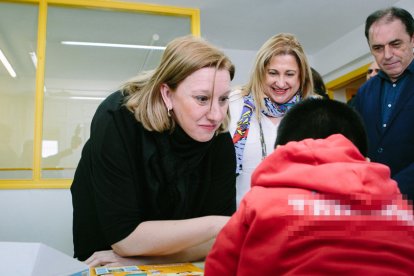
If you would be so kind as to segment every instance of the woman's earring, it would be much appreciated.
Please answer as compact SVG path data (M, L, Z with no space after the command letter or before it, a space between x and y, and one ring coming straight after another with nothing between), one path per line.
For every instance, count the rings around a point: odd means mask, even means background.
M171 117L170 110L172 109L168 108L167 109L167 113L168 117Z

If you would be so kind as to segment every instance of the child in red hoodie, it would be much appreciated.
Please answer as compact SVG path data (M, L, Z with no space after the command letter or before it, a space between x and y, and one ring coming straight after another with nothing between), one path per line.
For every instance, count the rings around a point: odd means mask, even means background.
M205 263L205 275L336 275L414 275L414 219L411 204L403 199L395 181L390 178L390 169L384 165L370 162L364 157L367 152L367 140L363 124L358 115L344 103L323 99L308 99L292 108L283 119L279 127L276 145L281 145L259 165L252 176L251 190L247 193L237 211L220 233Z

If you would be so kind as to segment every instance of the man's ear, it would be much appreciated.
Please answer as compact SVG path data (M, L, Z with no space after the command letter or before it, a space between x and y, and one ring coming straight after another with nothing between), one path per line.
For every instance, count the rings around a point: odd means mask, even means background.
M411 44L414 49L414 32L411 38Z
M167 109L167 110L171 110L173 108L172 101L172 94L171 90L167 84L162 84L160 87L160 89L161 95Z

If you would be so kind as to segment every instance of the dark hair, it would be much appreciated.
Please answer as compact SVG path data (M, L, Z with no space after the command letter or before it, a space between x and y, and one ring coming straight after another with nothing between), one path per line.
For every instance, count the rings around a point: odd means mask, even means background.
M329 98L326 91L326 87L322 78L320 74L312 67L311 68L312 76L313 80L314 90L315 93L325 98Z
M414 33L414 20L411 14L406 10L401 8L393 7L384 9L378 10L369 15L366 20L365 25L365 35L369 43L369 30L373 23L378 21L383 18L384 18L389 22L396 20L394 19L399 19L405 25L406 31L411 38Z
M334 134L342 134L354 144L364 156L366 156L368 146L367 137L363 122L358 113L351 107L344 103L335 100L316 98L308 98L292 107L282 119L278 128L278 132L275 147L278 145L284 145L291 141L300 141L307 138L322 139Z

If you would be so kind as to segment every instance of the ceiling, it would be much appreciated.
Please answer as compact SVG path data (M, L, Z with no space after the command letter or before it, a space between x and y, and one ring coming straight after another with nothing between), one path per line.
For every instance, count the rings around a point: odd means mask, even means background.
M188 31L188 19L177 18L172 21L162 16L153 17L143 14L115 12L110 14L108 10L78 9L69 9L51 6L48 12L48 22L45 75L45 90L49 95L76 94L106 95L124 81L142 69L154 68L160 59L161 51L150 51L68 46L61 44L62 40L73 40L137 44L152 44L151 39L155 33L160 34L160 40L153 43L163 46L174 37L179 36ZM269 0L119 0L124 1L192 8L198 8L200 12L200 27L202 36L222 49L241 50L256 52L269 37L280 32L287 32L296 34L308 55L315 55L324 48L334 44L342 37L364 24L366 16L377 9L387 7L405 0ZM0 94L8 94L12 95L25 94L33 95L36 72L28 53L36 51L37 15L36 5L17 5L12 2L0 1L0 47L10 60L17 71L18 77L13 80L0 63Z
M296 35L309 55L314 54L364 23L367 16L375 10L393 5L400 1L392 0L347 0L343 1L337 0L143 0L138 2L196 8L200 8L201 26L201 35L218 46L227 49L252 50L256 52L266 40L273 35L282 32L288 32ZM360 38L363 39L363 33Z

